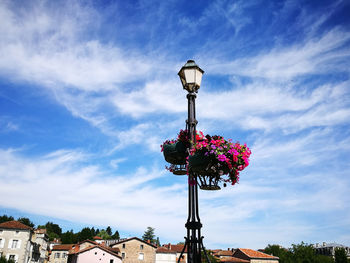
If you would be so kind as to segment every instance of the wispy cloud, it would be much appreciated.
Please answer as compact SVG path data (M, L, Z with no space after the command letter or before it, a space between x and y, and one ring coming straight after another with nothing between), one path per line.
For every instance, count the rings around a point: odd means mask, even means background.
M237 1L233 3L221 0L193 6L190 12L176 1L153 3L140 2L136 5L115 3L108 7L76 1L55 3L48 1L30 1L20 6L10 1L0 2L0 57L1 98L8 102L4 107L1 103L0 134L5 140L0 144L0 206L88 224L110 225L139 235L149 225L156 227L157 234L167 242L182 241L187 210L187 177L178 178L165 171L159 146L166 138L175 138L178 130L185 127L187 99L176 74L185 61L179 62L183 57L194 58L206 72L197 99L197 118L203 131L246 140L253 151L250 166L242 173L241 184L214 193L200 192L200 207L207 247L240 246L260 248L270 242L288 245L292 242L330 240L349 241L349 236L339 232L349 230L349 200L347 193L350 187L347 172L349 168L349 123L350 115L349 82L349 28L333 18L344 6L342 1L326 5L328 12L292 1L270 3ZM91 131L91 137L98 146L84 142L76 147L74 143L85 129ZM56 133L51 143L45 139L48 129ZM40 115L44 121L31 120ZM59 125L67 125L63 133ZM16 103L20 93L22 103ZM80 130L72 135L78 125ZM40 137L34 131L40 130Z

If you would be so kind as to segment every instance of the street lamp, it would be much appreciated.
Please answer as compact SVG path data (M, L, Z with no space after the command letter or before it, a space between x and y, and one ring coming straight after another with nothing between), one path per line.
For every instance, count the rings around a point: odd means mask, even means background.
M186 248L187 248L188 259L188 263L201 263L201 252L203 252L208 262L210 261L203 245L203 238L201 235L201 229L202 225L199 218L198 195L197 175L190 170L188 176L189 183L188 198L188 217L185 226L187 230L187 235L185 238L185 244L177 263L179 263ZM186 64L181 69L178 74L182 83L184 89L188 91L187 97L188 101L188 118L186 122L186 128L191 143L190 148L194 147L192 143L196 143L196 126L198 122L195 117L195 104L196 94L200 88L202 76L204 72L193 60L188 60Z

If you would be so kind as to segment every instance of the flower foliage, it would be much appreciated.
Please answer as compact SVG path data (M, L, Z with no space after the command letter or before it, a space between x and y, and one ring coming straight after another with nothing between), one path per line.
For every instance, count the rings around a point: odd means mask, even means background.
M231 139L227 140L220 136L213 136L207 135L203 140L199 140L195 143L190 151L190 155L193 156L196 154L202 154L205 156L209 157L209 163L207 168L207 172L220 176L220 179L226 182L231 182L232 186L239 181L239 174L243 169L249 165L249 158L251 154L250 150L246 144L242 145L237 142L233 143ZM228 180L221 177L222 175L228 175Z
M164 145L170 144L174 144L178 142L179 141L183 142L187 148L189 148L191 143L188 132L187 130L180 130L179 134L178 135L177 139L166 140L161 146L160 144L161 150L162 153L164 149ZM196 139L197 141L201 140L205 138L202 132L201 131L197 131L196 135Z
M245 143L243 146L239 142L233 143L231 139L226 140L221 136L214 136L206 135L205 137L201 131L197 131L196 138L196 142L194 143L190 141L188 131L181 129L176 140L166 140L161 146L161 150L162 152L165 144L174 144L180 141L189 149L192 143L193 147L189 151L189 156L202 155L208 160L208 164L203 172L207 175L218 177L220 181L229 182L233 185L239 181L239 174L243 169L249 165L249 159L251 152ZM174 165L170 165L170 167L166 167L169 171L173 171ZM187 155L187 172L189 169L189 158ZM224 175L228 175L228 177L224 179Z

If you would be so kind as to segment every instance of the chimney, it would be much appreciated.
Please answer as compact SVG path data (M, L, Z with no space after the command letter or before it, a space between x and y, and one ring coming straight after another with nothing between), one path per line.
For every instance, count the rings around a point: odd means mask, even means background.
M326 246L326 242L323 242L323 246L325 247Z
M150 240L148 238L147 243L150 243Z
M168 243L168 249L171 250L171 245L172 244Z

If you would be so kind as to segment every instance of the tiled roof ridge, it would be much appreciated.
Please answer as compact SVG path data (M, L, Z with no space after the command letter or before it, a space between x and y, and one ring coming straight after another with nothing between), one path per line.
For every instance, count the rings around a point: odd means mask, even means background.
M233 262L237 263L239 262L244 263L248 263L251 261L243 259L232 256L229 257L224 257L220 259L220 262Z
M249 257L252 258L271 258L278 259L278 257L272 256L265 253L253 250L254 249L239 248L239 250Z
M168 243L170 244L165 244L162 246L158 248L164 248L168 250L168 251L172 251L177 253L181 253L185 245L183 244L172 244ZM186 247L184 252L188 253L187 252L187 247Z
M55 250L71 250L74 245L75 247L75 244L61 244L53 246L52 251Z
M97 247L98 248L99 248L107 252L112 254L112 255L116 256L121 259L122 259L122 257L118 255L118 253L114 251L107 247L99 245L100 244L96 244L96 245L89 246L83 249L76 251L72 251L68 254L79 254L81 253Z
M148 243L148 242L137 237L132 237L130 238L122 239L115 243L110 246L115 246L113 245L119 244L130 241L131 240L135 239L146 244L155 247L153 248L157 248L157 245L150 243Z
M0 224L0 228L10 229L14 229L29 230L33 230L33 228L22 223L18 221L14 220L10 221L7 221Z

